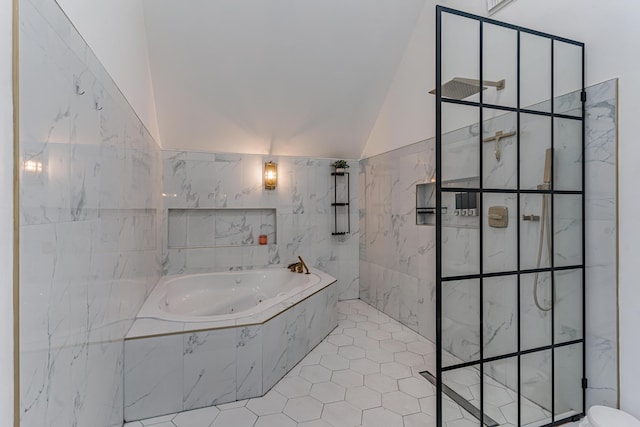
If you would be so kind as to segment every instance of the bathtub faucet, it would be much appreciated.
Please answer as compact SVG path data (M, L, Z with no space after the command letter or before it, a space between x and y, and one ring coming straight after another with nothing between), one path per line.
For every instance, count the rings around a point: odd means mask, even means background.
M306 269L306 274L310 274L309 270L306 264L303 259L299 256L298 257L300 261L300 262L290 264L287 268L289 268L291 272L294 272L303 273L303 267L305 271Z

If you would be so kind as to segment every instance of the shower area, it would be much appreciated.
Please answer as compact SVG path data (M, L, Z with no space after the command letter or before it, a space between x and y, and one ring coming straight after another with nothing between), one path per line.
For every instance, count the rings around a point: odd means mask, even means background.
M417 224L434 222L436 247L435 310L436 359L435 373L426 374L437 386L437 426L550 426L576 419L584 412L586 382L584 356L584 285L585 281L584 210L584 44L439 6L437 10L436 81L436 161L435 182L424 190L425 205L417 213ZM464 414L464 423L453 414Z

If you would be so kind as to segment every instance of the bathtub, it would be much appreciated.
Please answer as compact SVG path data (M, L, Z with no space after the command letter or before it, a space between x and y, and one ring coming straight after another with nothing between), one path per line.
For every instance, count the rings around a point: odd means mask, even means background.
M337 304L338 287L336 279L316 269L310 269L310 274L293 273L284 268L272 269L162 277L148 296L125 338L124 349L125 380L124 384L125 418L126 422L262 396L332 331L338 325Z
M257 314L267 311L274 306L291 299L296 302L296 297L306 291L331 282L327 275L317 270L312 270L310 274L293 273L285 268L248 271L200 274L177 276L166 276L159 281L139 312L137 318L152 318L172 321L189 322L213 322L246 318L250 322Z

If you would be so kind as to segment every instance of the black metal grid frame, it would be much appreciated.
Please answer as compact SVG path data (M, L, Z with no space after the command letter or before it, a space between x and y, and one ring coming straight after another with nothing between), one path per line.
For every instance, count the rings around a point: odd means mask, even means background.
M585 146L585 47L584 43L525 28L442 6L436 6L436 240L436 360L437 426L442 427L443 372L470 366L479 366L480 382L480 426L484 425L484 364L517 356L518 408L518 425L522 425L521 414L521 355L551 350L551 422L545 426L554 426L579 419L585 414L587 380L586 375L585 339L586 331L585 292L585 223L585 163L581 161L582 186L580 191L570 191L554 190L553 179L549 190L521 190L520 146L521 113L551 117L550 148L554 148L554 119L581 120L581 156L584 160ZM479 80L483 82L483 24L490 24L517 31L517 103L515 107L483 103L483 91L479 91L479 102L442 98L442 18L443 12L479 21ZM552 292L555 292L555 271L582 270L582 338L567 342L555 343L555 307L551 312L551 345L525 350L521 350L520 295L521 275L538 272L550 272ZM550 233L554 237L554 195L580 195L582 215L582 264L559 267L555 266L554 238L551 239L550 267L544 268L521 270L520 230L521 194L550 194ZM479 230L479 274L442 277L442 192L479 192L480 225ZM442 103L463 105L479 108L479 180L478 189L442 187ZM442 296L442 283L464 279L479 279L479 332L479 360L443 367ZM482 193L517 194L517 270L491 273L483 273L483 227L482 223L483 201ZM483 112L484 108L516 112L517 140L517 189L503 189L483 188ZM517 351L488 358L484 358L483 315L483 279L501 276L517 276ZM521 94L521 36L522 32L551 40L551 63L550 112L522 108L520 104ZM554 108L554 42L562 42L580 47L582 52L581 117L555 113ZM555 349L582 343L582 413L563 419L555 419ZM551 167L552 173L555 165L552 158Z

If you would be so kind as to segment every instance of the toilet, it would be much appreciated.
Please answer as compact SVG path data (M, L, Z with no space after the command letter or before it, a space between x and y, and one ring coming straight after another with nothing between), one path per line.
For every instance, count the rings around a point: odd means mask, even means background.
M587 417L586 416L578 427L640 427L640 421L634 417L620 410L603 406L593 406L588 410Z

